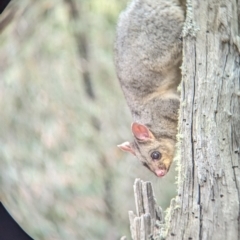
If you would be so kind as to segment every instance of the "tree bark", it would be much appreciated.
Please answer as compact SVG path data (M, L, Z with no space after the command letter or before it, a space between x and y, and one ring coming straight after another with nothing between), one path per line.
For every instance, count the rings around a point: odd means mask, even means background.
M181 102L179 122L179 153L180 165L178 195L172 203L170 220L167 225L169 229L167 239L188 239L235 240L240 239L239 212L239 198L240 176L239 172L240 148L240 87L239 48L237 0L207 0L203 1L189 0L187 4L187 17L184 29L183 48L183 64L182 69L183 79L181 85Z
M160 231L161 235L160 239L191 240L240 240L240 210L239 206L240 188L240 93L239 39L238 12L239 7L236 0L188 0L186 21L183 32L183 58L181 92L181 101L179 121L179 146L178 161L179 165L178 188L178 196L172 200L165 226ZM149 237L133 237L134 240L142 240L149 239Z

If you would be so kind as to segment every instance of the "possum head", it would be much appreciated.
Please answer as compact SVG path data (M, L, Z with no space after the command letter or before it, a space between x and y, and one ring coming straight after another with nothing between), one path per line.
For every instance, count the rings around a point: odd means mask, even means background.
M122 150L129 152L136 156L142 163L146 167L151 171L158 177L162 177L166 175L170 167L173 160L175 148L175 141L167 138L157 139L151 131L144 125L135 122L132 125L132 132L134 136L134 141L131 143L125 142L117 146Z

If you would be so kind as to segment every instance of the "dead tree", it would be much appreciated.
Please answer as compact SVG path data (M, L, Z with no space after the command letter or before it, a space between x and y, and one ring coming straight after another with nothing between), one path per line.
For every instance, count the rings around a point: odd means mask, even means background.
M240 198L240 97L240 78L239 53L240 45L238 15L239 3L235 0L206 0L202 1L188 0L186 21L183 33L183 58L181 92L181 103L179 121L179 154L178 159L180 168L178 186L178 196L171 202L170 211L170 218L166 220L164 227L165 231L160 230L160 239L172 239L179 240L183 239L204 240L240 240L240 210L239 206ZM133 240L150 239L152 233L145 237L137 237Z

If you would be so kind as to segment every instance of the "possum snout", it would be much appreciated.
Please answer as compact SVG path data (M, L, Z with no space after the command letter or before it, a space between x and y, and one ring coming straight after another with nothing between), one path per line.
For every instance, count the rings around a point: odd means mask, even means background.
M158 176L156 177L162 177L166 175L167 171L166 169L158 169L154 171L156 172L154 173Z

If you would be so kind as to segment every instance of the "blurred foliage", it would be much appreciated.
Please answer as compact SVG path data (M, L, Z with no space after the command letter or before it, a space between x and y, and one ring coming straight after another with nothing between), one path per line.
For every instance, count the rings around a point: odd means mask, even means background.
M0 17L0 106L1 110L0 127L0 172L1 200L20 225L35 239L72 239L111 240L118 239L123 235L129 236L128 210L134 210L134 201L132 187L135 177L153 182L158 202L164 208L168 207L170 199L175 195L174 174L174 166L164 179L158 179L146 169L133 157L117 149L116 145L131 138L130 126L131 117L116 77L113 62L113 45L117 18L121 10L127 6L127 0L84 0L46 1L23 0L12 2ZM90 86L93 96L85 90Z

